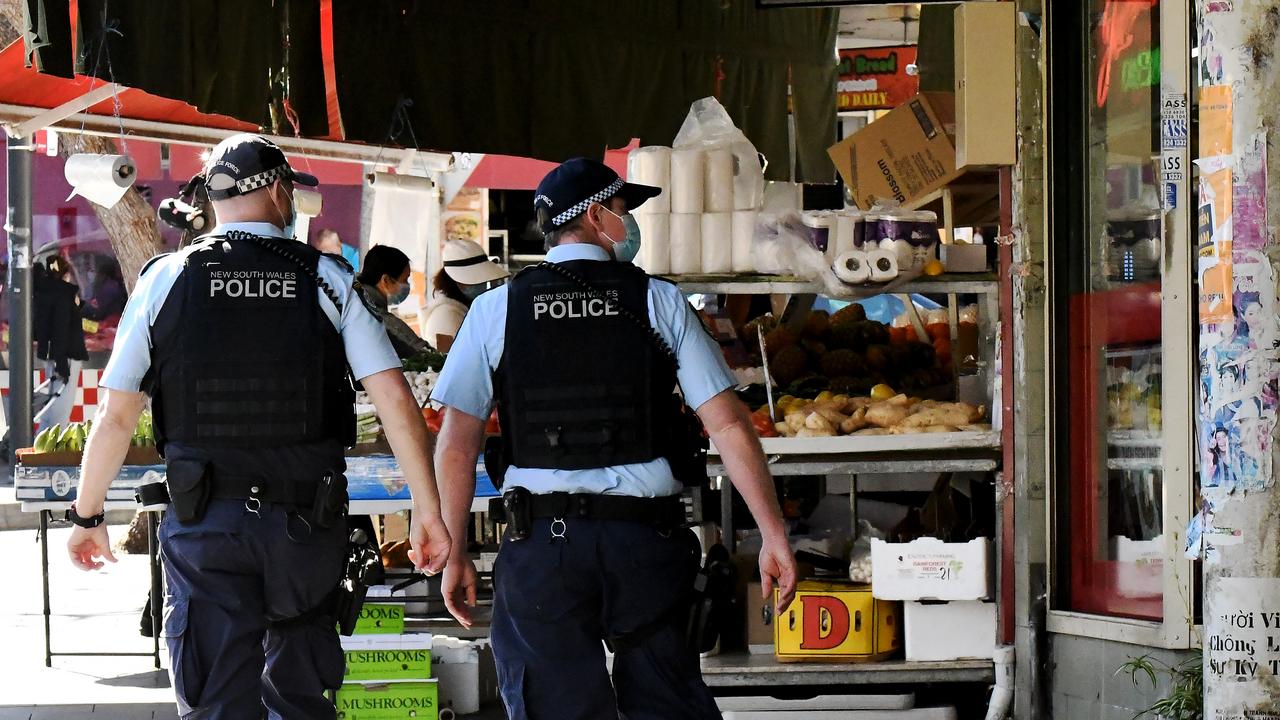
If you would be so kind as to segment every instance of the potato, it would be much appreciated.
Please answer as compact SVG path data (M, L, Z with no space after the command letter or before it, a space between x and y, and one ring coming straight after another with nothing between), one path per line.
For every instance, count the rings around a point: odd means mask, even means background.
M841 433L847 435L851 434L867 426L866 415L866 408L860 408L840 424L839 428Z
M834 426L838 426L850 417L839 410L843 406L838 406L834 403L820 404L815 412L827 420Z
M791 428L789 424L785 422L777 422L774 426L779 435L783 437L792 437L795 435L795 431Z
M969 413L962 409L954 407L942 406L923 410L907 417L899 424L903 428L922 428L935 425L961 426L969 422Z
M846 404L846 412L852 413L853 412L860 409L866 408L875 403L870 397L852 397Z
M813 429L808 427L804 427L797 433L796 437L831 437L835 436L835 433L831 431Z
M869 427L855 432L854 436L879 436L892 434L888 428Z
M807 417L804 424L806 428L828 434L833 437L836 433L836 426L830 421L818 412L814 412Z
M908 416L907 408L898 404L894 404L890 401L884 401L871 406L866 410L865 419L869 424L884 428L894 427L902 422Z
M798 432L805 424L806 415L804 413L796 411L786 413L785 422L789 426L793 433Z

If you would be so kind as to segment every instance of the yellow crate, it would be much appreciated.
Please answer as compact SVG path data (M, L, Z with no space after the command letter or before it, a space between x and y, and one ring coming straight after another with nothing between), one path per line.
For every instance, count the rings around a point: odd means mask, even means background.
M799 581L794 601L774 622L775 653L778 661L845 662L882 660L897 652L901 646L901 622L902 606L901 602L876 600L871 596L871 585L809 580Z

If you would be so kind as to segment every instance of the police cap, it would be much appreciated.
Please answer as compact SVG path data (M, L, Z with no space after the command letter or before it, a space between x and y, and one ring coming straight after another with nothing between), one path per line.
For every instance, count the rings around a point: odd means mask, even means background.
M661 188L625 182L609 166L594 160L580 157L565 161L546 175L535 190L534 211L545 210L539 228L545 233L562 227L586 211L592 203L601 203L617 195L626 201L628 210L633 210L638 206L661 193Z
M241 133L228 137L213 148L201 174L210 199L221 200L249 193L268 186L277 179L288 179L295 183L313 187L318 185L318 179L310 174L295 171L289 164L282 150L268 139L256 134Z

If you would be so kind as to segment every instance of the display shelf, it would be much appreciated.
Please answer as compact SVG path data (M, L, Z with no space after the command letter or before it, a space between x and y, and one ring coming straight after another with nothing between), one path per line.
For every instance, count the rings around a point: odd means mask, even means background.
M712 687L853 685L931 683L988 683L994 681L994 664L988 660L963 660L944 662L911 662L900 660L865 663L780 663L771 655L755 655L744 653L728 653L702 659L703 678Z
M767 457L771 474L776 477L789 476L860 475L923 472L929 473L952 472L992 472L998 467L998 459L993 449L983 449L941 453L915 453L909 454L885 453L871 453L853 456L837 454L823 455L771 455ZM713 477L728 475L727 470L723 464L714 460L708 464L708 474Z
M795 276L758 274L717 274L713 275L673 275L666 278L678 284L685 293L735 294L825 294L819 285ZM920 276L912 278L905 277L885 284L848 287L848 297L863 297L887 293L948 294L997 294L999 285L995 273L976 273L972 274L945 274L934 277Z
M761 438L761 444L766 455L856 455L874 453L919 452L983 449L998 449L1000 445L1000 434L996 431L972 431L974 432L922 433L894 435L858 435L834 437L800 438ZM709 453L718 456L718 451L712 443Z
M1161 470L1164 466L1160 458L1107 458L1106 465L1109 470L1128 471Z
M1107 435L1108 445L1119 447L1158 448L1162 446L1163 439L1159 432L1154 433L1144 430L1111 430Z

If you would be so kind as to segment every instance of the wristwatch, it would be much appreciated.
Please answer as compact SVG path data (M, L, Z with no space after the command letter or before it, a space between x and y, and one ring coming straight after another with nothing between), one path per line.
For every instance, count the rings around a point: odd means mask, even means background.
M79 515L76 510L75 502L74 501L66 512L66 519L79 527L91 529L97 527L105 522L105 511L101 511L97 514L86 518Z

